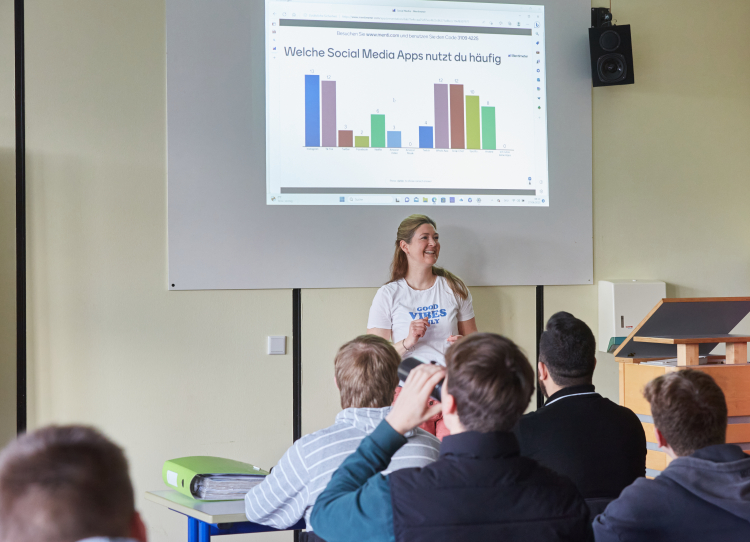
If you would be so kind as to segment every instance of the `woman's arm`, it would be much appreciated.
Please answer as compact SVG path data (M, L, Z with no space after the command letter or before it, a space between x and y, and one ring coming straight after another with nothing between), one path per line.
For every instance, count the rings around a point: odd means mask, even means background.
M477 332L477 328L475 318L470 319L465 321L460 321L457 323L458 327L458 334L464 336Z
M391 339L391 329L375 328L367 329L367 334L372 334L381 337L387 340Z
M371 328L367 329L367 333L382 337L387 340L391 340L391 330L387 329L379 328ZM403 344L404 341L400 341L393 345L399 355L403 357L406 352L406 349Z
M393 345L401 357L404 357L416 344L419 339L425 335L427 327L430 325L428 318L419 320L415 320L410 323L409 332L408 336L404 339L398 342ZM367 334L373 334L384 338L390 340L392 335L391 330L382 328L371 328L367 329Z
M477 332L475 317L465 321L461 321L457 322L458 334L449 336L447 340L448 343L452 344L466 335Z

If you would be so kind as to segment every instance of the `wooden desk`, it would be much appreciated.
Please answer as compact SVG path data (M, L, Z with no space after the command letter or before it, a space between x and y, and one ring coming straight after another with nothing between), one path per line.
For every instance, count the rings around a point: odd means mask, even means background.
M279 530L273 528L248 521L245 513L244 500L222 501L201 501L192 499L174 490L161 490L145 492L146 499L175 511L188 517L188 542L209 542L212 536L235 534L267 532L274 532ZM304 518L288 530L302 530L306 528Z

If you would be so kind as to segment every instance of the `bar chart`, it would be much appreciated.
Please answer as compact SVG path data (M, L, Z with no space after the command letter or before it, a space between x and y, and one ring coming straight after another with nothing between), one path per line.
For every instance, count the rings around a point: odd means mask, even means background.
M432 125L427 124L418 126L418 138L416 146L403 140L401 130L386 130L387 122L398 126L398 119L386 119L386 115L381 113L370 113L370 126L358 127L360 135L355 135L355 129L337 129L337 83L332 80L321 80L319 75L304 74L304 147L391 148L497 150L496 107L487 105L482 107L479 94L465 94L464 84L434 83L433 90L434 117ZM369 135L365 135L365 129L369 130Z
M309 6L294 18L286 5L287 18L269 20L266 50L266 146L267 201L274 205L405 204L429 196L429 203L451 205L504 205L499 197L507 194L539 192L539 205L547 206L546 72L543 56L543 28L530 26L501 28L483 15L471 24L436 24L412 21L413 13L395 12L390 8L343 0L358 20L313 16ZM386 16L386 21L365 18Z

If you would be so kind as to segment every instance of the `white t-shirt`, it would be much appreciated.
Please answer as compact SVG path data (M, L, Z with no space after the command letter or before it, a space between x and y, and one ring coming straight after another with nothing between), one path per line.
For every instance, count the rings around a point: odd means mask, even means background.
M430 323L425 336L419 339L409 355L417 355L429 361L436 361L444 366L444 355L449 345L447 341L449 336L458 334L458 322L474 318L471 294L463 301L456 297L445 278L438 275L433 286L426 290L414 290L403 279L383 285L375 295L370 309L367 328L391 329L393 344L407 338L411 321L428 317Z

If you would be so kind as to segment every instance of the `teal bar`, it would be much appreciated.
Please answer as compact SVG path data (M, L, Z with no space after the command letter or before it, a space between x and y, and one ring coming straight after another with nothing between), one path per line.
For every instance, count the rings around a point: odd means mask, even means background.
M491 107L483 106L482 108L482 148L488 150L496 150L496 124L495 107Z
M371 147L378 147L382 148L386 147L386 139L385 116L384 114L371 114Z

